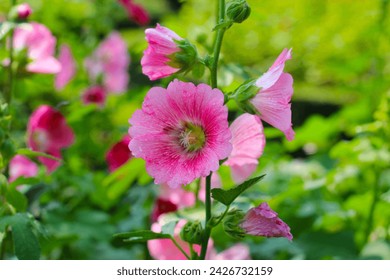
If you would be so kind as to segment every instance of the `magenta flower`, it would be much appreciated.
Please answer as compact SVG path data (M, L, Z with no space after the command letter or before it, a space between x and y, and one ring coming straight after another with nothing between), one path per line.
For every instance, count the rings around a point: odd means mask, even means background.
M22 177L28 178L31 177L35 177L38 173L38 168L37 164L32 161L28 158L24 156L20 155L15 155L11 160L9 164L9 181L12 182L16 180L17 178Z
M102 107L105 105L106 97L106 92L104 88L100 86L93 86L89 88L85 90L85 91L82 95L82 100L84 104L95 104L101 107Z
M42 152L56 157L61 158L61 149L70 146L74 141L74 134L72 129L68 125L62 114L51 107L47 105L43 105L36 109L30 117L27 130L27 144L32 150ZM47 168L48 172L54 171L60 164L60 162L46 157L38 157L39 161L43 163Z
M27 50L28 61L26 67L27 71L35 73L55 74L61 71L61 65L54 55L56 39L44 25L32 22L32 23L15 29L14 38L14 47L16 52L20 52L24 50Z
M258 116L252 115L245 113L237 118L230 126L230 130L232 134L232 141L233 149L224 165L232 167L231 168L233 180L237 183L242 183L255 171L258 165L258 158L262 155L265 145L265 138L262 124Z
M116 93L122 93L127 90L129 78L127 71L130 61L130 57L128 53L126 44L118 32L112 32L98 47L92 55L85 60L85 66L92 82L95 83L102 78L103 84L107 92Z
M150 19L149 15L145 9L140 5L134 3L133 0L119 0L119 2L126 10L130 19L131 19L135 22L140 25L146 25L149 23Z
M232 147L230 143L231 134L228 128L227 109L224 105L224 95L219 89L212 89L206 84L196 85L175 80L169 84L167 89L154 87L147 93L141 110L137 110L129 121L131 125L129 132L131 139L129 147L134 156L143 158L146 162L146 168L148 173L155 178L155 184L161 184L166 183L172 187L188 184L197 178L208 176L211 171L216 171L219 167L219 160L226 158L230 154Z
M67 45L62 45L60 49L60 51L58 59L61 64L62 67L60 72L56 75L55 82L55 87L58 91L59 90L63 89L69 82L73 77L76 71L76 68L75 61L72 54L70 47Z
M126 134L120 141L113 145L107 153L106 156L106 161L108 165L110 172L112 172L127 162L132 156L132 155L128 147L130 141L130 137Z
M19 5L16 8L19 20L20 19L25 19L29 17L29 16L32 12L30 5L27 3L23 3Z
M167 28L157 24L156 28L150 28L145 30L146 38L149 47L145 50L144 55L141 60L142 70L143 74L147 75L150 80L154 80L166 77L181 70L181 65L172 65L175 64L172 60L173 55L181 51L176 42L174 41L180 41L185 40L174 32Z
M256 95L250 101L259 113L261 119L283 132L289 141L293 140L295 133L292 128L291 113L291 103L290 103L293 92L293 79L291 75L283 72L285 63L285 61L291 59L291 50L284 49L269 70L256 80L255 85L260 89Z
M272 210L266 202L262 202L259 206L255 208L251 208L247 213L243 221L240 225L243 230L248 234L252 235L268 237L284 237L292 241L293 236L290 232L290 227L279 218L277 213Z

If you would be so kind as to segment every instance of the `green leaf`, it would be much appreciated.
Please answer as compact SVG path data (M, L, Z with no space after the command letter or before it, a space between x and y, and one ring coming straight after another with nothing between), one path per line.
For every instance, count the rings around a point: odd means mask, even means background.
M29 216L25 213L18 213L12 216L7 216L0 219L0 231L4 231L7 226L11 226L13 238L15 254L18 259L23 260L30 260L39 259L40 255L40 246L37 238L32 230L32 221Z
M38 183L41 181L38 178L32 177L27 178L22 176L22 177L17 178L16 180L9 184L11 188L16 188L17 186L24 185L33 185Z
M212 189L211 192L212 197L216 200L227 206L231 204L238 196L250 187L252 186L261 180L266 175L262 175L257 177L248 180L241 184L236 187L229 190L225 190L217 188Z
M24 149L19 149L17 150L17 154L24 155L28 157L33 158L41 156L44 157L61 162L62 162L62 159L58 158L48 154L41 152L33 151L29 149L23 148Z
M1 23L0 24L0 40L2 40L15 26L15 24L11 22L3 22Z
M6 194L6 198L9 204L10 203L18 212L22 212L26 211L28 203L26 196L24 195L14 188L9 188L8 192Z
M113 236L116 238L122 238L124 242L145 242L149 240L158 239L167 239L171 238L171 235L162 233L157 233L150 230L139 230L141 231L136 231L124 233L120 233Z

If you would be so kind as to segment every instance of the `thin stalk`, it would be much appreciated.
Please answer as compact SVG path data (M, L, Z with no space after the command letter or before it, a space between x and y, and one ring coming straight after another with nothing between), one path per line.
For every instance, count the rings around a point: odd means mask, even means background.
M223 38L225 32L225 28L221 28L217 30L217 33L214 45L213 56L213 63L211 67L211 84L213 88L217 88L218 84L217 79L217 73L219 57L222 44ZM217 24L219 24L223 22L225 18L225 0L219 0L218 5L217 13L218 17L217 20Z
M379 199L379 187L377 183L377 180L374 181L376 181L373 186L373 197L369 212L369 214L367 222L367 226L365 235L364 244L365 244L368 242L370 234L371 234L373 226L373 223L376 206Z
M171 238L170 238L175 245L188 260L192 259L188 256L188 255L176 241L172 236Z
M211 172L206 178L206 187L205 208L206 213L205 224L205 228L202 245L201 250L200 259L204 261L207 251L208 243L211 232L211 227L208 226L208 223L211 217Z

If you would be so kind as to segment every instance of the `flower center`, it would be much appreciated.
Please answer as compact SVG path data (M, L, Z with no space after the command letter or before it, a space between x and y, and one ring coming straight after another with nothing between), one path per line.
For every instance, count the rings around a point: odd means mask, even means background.
M200 126L189 123L185 123L184 126L179 135L179 142L182 147L188 152L195 152L199 150L204 146L206 139L206 137L202 127Z
M47 133L43 130L37 129L32 134L32 138L36 145L38 150L41 151L46 151L48 144L48 137Z

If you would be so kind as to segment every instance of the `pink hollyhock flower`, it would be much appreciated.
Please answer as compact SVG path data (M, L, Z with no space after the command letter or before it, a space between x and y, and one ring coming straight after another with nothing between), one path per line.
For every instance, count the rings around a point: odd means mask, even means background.
M243 221L240 225L243 230L248 234L252 235L268 237L284 237L292 241L293 236L290 232L290 227L279 218L277 213L272 210L266 202L262 202L259 206L255 208L251 208L247 213Z
M71 50L68 45L62 45L60 49L60 51L58 59L61 64L62 67L60 72L56 75L55 82L55 89L60 90L66 86L73 77L75 73L76 69L75 61L72 54Z
M250 100L251 103L260 114L261 119L283 132L289 141L293 140L295 133L292 128L291 113L291 105L290 103L293 92L293 79L291 75L283 72L285 63L285 61L291 59L291 50L284 49L269 70L256 80L255 85L260 89L256 95Z
M157 24L156 28L150 28L145 30L146 38L149 47L145 50L144 55L141 60L142 70L143 74L147 75L150 80L154 80L166 77L181 70L181 66L176 64L172 60L173 55L181 51L176 42L174 41L180 41L185 40L174 32L167 28Z
M42 105L36 110L32 114L29 119L27 131L27 144L32 150L42 152L56 157L61 158L61 149L70 146L74 141L74 134L72 129L68 125L62 114L48 105ZM57 161L46 157L37 157L47 168L49 173L53 171L61 164Z
M106 97L106 93L104 88L100 86L93 86L89 88L85 90L85 91L82 95L82 100L84 104L95 104L101 107L102 107L105 105Z
M233 149L227 160L223 164L231 167L233 180L237 183L242 183L255 171L258 165L258 158L262 155L265 145L265 138L262 124L258 116L252 115L245 113L238 117L230 126L230 130L232 134L232 141Z
M19 20L20 19L25 19L29 17L29 16L32 12L30 5L26 3L22 3L16 7Z
M119 2L126 10L130 19L134 20L137 24L142 25L146 25L149 23L150 19L149 15L145 9L140 5L136 4L131 0L119 0Z
M57 59L53 57L55 49L56 39L44 25L33 22L27 25L24 25L15 29L14 37L14 48L17 53L26 49L27 49L28 62L26 66L27 71L36 73L53 74L59 73L61 69L61 65Z
M146 162L146 168L149 174L155 178L155 184L167 183L171 187L178 187L189 183L197 178L209 175L211 171L216 171L219 167L219 160L226 158L230 154L232 147L230 143L231 134L228 128L227 109L224 105L224 97L220 89L213 89L205 84L196 85L176 80L169 84L167 89L154 87L147 93L141 110L137 110L129 121L131 125L129 132L131 139L129 147L134 156L143 158Z
M124 164L131 158L132 158L132 155L128 147L130 141L130 137L126 134L120 141L113 145L107 153L106 156L106 161L107 161L110 172L112 172Z
M112 32L98 47L92 55L85 60L85 66L88 72L90 78L94 83L102 77L103 85L108 92L119 93L126 91L129 79L127 71L130 61L130 57L127 51L127 47L124 41L118 32Z
M213 260L251 260L249 247L245 244L241 243L238 243L228 249L218 253L214 250L210 250L209 257L208 259Z
M9 164L9 181L12 182L16 180L17 178L22 177L22 176L26 178L31 177L35 177L38 173L38 168L37 164L36 164L28 158L24 156L20 155L15 155L11 160Z

